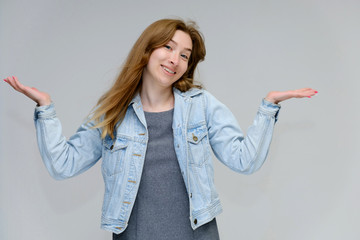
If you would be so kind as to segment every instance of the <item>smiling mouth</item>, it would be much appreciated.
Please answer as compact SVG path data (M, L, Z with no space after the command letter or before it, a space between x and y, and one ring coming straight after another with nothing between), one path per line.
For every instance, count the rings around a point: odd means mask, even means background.
M164 66L161 67L166 71L171 74L175 74L177 72L172 71L166 67Z

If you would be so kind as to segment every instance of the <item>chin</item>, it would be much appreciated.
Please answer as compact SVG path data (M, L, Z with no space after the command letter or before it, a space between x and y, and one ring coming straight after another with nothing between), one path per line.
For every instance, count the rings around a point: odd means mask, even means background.
M168 87L172 87L173 85L176 81L170 81L166 80L164 81L160 81L160 85L163 87L168 88Z

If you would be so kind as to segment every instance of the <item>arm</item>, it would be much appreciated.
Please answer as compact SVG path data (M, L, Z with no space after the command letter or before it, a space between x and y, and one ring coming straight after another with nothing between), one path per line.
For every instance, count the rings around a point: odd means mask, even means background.
M231 111L211 95L207 93L207 111L206 113L208 125L209 140L214 153L217 158L227 166L235 171L247 174L252 173L260 168L266 159L271 141L274 127L280 107L277 103L294 97L299 91L303 97L308 96L309 90L279 92L270 92L265 100L263 99L252 125L248 129L246 137L244 135Z
M78 129L77 133L68 140L62 135L62 127L60 122L56 115L54 106L51 102L49 94L40 91L34 88L28 87L20 83L16 77L10 77L4 80L16 90L38 103L38 106L36 107L34 117L36 129L38 145L44 163L52 177L59 180L74 176L83 172L95 164L100 159L102 152L102 144L100 129L92 129L93 123L85 123Z
M102 154L102 145L101 134L99 129L90 128L95 125L91 122L82 124L74 135L68 140L62 135L62 127L60 122L56 115L54 104L49 104L51 105L36 107L34 118L37 137L38 147L44 163L50 174L55 179L59 180L75 176L85 171L94 165L100 158Z

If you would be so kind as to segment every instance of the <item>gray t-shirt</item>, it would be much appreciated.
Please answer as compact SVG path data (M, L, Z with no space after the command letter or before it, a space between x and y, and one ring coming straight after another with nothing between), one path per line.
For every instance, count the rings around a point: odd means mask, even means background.
M189 217L189 199L174 148L172 124L173 118L173 109L165 112L145 112L145 116L148 129L149 138L141 180L138 192L130 218L128 226L124 232L118 235L113 233L113 240L129 240L218 240L219 236L216 221L215 219L195 230L191 228Z

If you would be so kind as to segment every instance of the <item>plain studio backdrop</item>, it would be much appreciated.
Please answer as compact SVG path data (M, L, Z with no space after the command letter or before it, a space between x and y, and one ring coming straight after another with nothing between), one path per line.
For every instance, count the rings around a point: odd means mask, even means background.
M0 0L0 72L2 78L16 74L23 83L50 93L62 122L65 136L69 137L73 134L102 94L110 87L130 49L143 30L155 20L168 17L179 17L196 21L205 37L207 52L206 60L200 64L196 77L212 93L232 110L245 133L252 121L262 98L271 90L284 90L308 87L316 88L320 93L312 99L290 100L283 103L267 160L262 168L253 175L239 175L215 160L215 181L225 211L217 218L221 239L279 240L330 239L360 240L360 176L359 137L360 25L360 2L356 0L320 0L190 1L118 1ZM0 240L24 239L33 240L111 239L111 234L100 229L101 207L104 189L100 163L81 175L64 181L53 180L46 171L38 152L33 121L34 102L14 91L4 82L0 86L1 105L0 164Z

